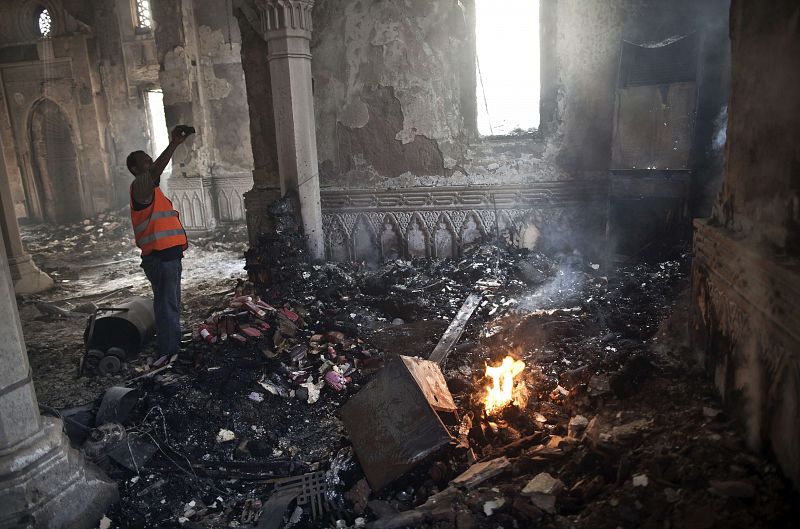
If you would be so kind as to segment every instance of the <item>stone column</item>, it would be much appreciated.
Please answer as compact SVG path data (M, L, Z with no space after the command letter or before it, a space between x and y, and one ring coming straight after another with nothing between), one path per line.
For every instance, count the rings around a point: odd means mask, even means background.
M86 529L94 527L117 494L115 484L104 478L101 472L70 448L60 420L40 416L18 314L4 242L0 246L0 321L0 439L0 529L15 528L53 529L60 528Z
M299 200L301 216L312 260L320 261L324 259L324 250L315 121L313 101L310 48L313 0L261 0L259 4L266 34L276 128L279 170L282 194L296 192Z
M30 294L49 289L53 286L53 280L36 266L31 257L24 249L20 236L18 223L15 212L12 193L6 170L5 158L2 147L0 150L0 225L6 253L14 288L17 294Z
M281 194L272 90L269 65L265 59L268 55L266 37L263 33L259 13L252 3L243 0L235 3L234 12L238 19L242 43L241 51L249 114L251 147L254 165L253 174L253 188L244 195L249 239L251 247L257 246L259 242L259 234L271 232L270 219L267 213L269 205L280 198Z

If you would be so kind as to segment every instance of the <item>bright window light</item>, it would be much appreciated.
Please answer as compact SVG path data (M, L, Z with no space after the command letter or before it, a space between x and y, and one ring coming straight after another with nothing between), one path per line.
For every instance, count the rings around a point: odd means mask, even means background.
M540 94L539 4L539 0L476 0L476 26L478 70L477 89L478 115L478 130L483 135L505 135L538 128L540 120L539 110Z
M52 21L50 13L47 9L42 9L38 17L38 25L41 37L50 37L52 30Z
M152 155L153 159L157 158L160 154L169 144L169 134L165 117L163 98L163 92L160 90L152 90L145 93L148 110L152 146L153 150ZM163 174L166 176L170 174L172 166L170 160Z
M138 23L138 27L146 29L150 29L152 26L152 18L150 2L149 0L136 0L136 7Z

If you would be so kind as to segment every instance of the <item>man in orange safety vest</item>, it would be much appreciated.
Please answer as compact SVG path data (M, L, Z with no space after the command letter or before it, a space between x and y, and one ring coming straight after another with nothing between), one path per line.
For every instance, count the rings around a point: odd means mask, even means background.
M127 158L127 167L135 178L130 187L130 205L132 225L137 246L141 249L142 261L141 266L151 284L154 296L154 308L156 328L156 343L160 355L173 355L179 352L181 337L180 315L181 295L180 287L183 253L188 247L188 240L178 213L160 188L160 178L175 150L194 131L190 127L179 126L172 130L170 144L155 161L143 151L132 152Z

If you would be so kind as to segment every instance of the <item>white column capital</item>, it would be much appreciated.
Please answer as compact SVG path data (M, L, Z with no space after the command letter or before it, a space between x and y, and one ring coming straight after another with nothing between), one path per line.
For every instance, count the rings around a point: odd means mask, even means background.
M311 38L312 26L312 11L314 4L314 0L256 0L256 5L259 9L263 34L269 38L271 32L286 32L293 36Z

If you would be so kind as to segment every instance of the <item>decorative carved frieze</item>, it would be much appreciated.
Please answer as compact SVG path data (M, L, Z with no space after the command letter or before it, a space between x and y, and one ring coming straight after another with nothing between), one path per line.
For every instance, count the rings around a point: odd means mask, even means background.
M544 182L526 185L469 186L427 188L423 187L382 190L368 190L350 189L346 190L322 189L322 210L384 211L405 210L430 210L449 209L456 210L525 208L533 206L564 205L603 198L607 195L608 182L604 180L590 180L580 181L573 180L562 182Z
M188 230L204 230L208 228L209 224L209 220L206 215L206 207L205 194L201 184L197 185L193 180L185 179L176 179L170 182L169 189L170 199L173 203L174 207L180 212L183 225ZM177 182L180 180L185 180L185 182Z
M246 219L244 198L244 194L253 187L253 180L251 175L241 177L229 176L214 177L212 180L212 193L215 198L217 215L220 222L240 222Z
M701 264L722 284L726 285L732 294L746 300L776 325L780 326L796 340L800 341L800 311L796 310L797 302L800 297L800 277L775 261L764 257L762 253L753 249L747 249L747 245L726 236L723 230L712 227L703 222L695 221L695 234L694 255L696 263Z
M582 205L602 202L607 195L607 183L602 181L540 183L520 186L410 188L389 190L323 190L321 194L327 259L338 261L355 260L377 261L402 257L459 257L467 245L489 237L497 236L524 246L532 246L543 229L581 225Z
M200 231L211 229L218 223L235 222L243 222L246 217L244 194L252 188L252 177L225 176L212 178L209 183L205 183L199 178L171 178L168 182L168 190L169 196L177 210L181 212L181 218L187 230Z
M724 400L741 410L751 448L759 449L766 439L785 472L796 484L800 482L800 434L796 426L800 419L800 313L797 309L797 300L800 295L800 279L795 266L766 256L753 245L745 241L735 240L724 230L696 220L692 277L693 289L693 341L697 349L703 351L705 364Z

